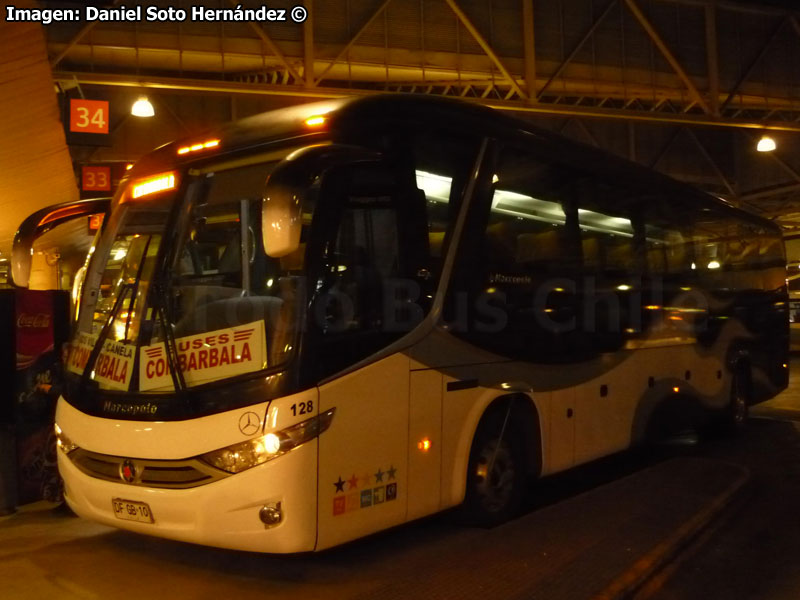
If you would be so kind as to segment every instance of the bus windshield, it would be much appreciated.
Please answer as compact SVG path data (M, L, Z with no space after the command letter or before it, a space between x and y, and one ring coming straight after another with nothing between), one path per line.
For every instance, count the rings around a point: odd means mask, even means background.
M68 370L95 382L100 389L134 392L167 392L286 365L293 351L297 300L304 271L304 243L293 253L279 259L267 257L263 248L260 216L264 184L278 160L253 161L252 157L246 164L228 163L187 172L181 194L163 193L139 200L123 197L92 258L81 306L81 314L70 352ZM302 207L303 229L311 221L311 209Z

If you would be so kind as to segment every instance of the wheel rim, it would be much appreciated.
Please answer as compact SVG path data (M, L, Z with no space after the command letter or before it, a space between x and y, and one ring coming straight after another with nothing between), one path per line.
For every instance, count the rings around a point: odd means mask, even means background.
M512 496L515 484L516 470L511 450L506 442L494 439L486 443L478 456L475 467L475 487L480 504L489 512L499 512L506 508Z

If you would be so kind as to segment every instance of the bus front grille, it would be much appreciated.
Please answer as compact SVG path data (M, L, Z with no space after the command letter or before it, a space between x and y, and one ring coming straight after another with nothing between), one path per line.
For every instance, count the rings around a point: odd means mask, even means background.
M162 460L129 458L95 453L78 448L68 456L78 469L89 476L99 479L132 485L159 488L184 489L207 484L229 476L229 474L213 467L196 458L181 460ZM127 476L123 475L127 465Z

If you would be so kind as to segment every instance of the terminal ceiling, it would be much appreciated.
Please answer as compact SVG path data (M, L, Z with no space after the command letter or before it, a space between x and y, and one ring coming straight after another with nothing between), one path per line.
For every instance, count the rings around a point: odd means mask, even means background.
M113 147L96 150L72 149L76 161L126 160L173 137L194 133L212 124L285 104L312 99L389 91L457 97L510 111L563 134L606 149L699 186L780 223L788 233L800 230L800 10L790 9L797 2L709 0L305 0L310 15L306 23L60 23L45 28L53 75L63 95L101 95L112 100ZM126 115L139 93L150 94L159 116L146 125ZM754 143L767 129L779 148L771 154L757 154ZM261 2L218 0L204 5L225 8L261 6ZM199 2L167 0L148 4L187 8ZM40 2L47 7L70 6L69 2ZM98 3L111 8L123 2Z

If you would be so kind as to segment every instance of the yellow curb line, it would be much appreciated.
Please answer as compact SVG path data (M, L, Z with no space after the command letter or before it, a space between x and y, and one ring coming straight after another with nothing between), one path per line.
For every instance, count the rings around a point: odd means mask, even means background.
M620 600L642 585L646 580L673 558L705 527L727 506L738 491L750 480L751 476L750 470L737 464L743 471L742 475L713 502L679 528L671 535L638 560L625 572L614 580L601 592L594 596L592 600Z

